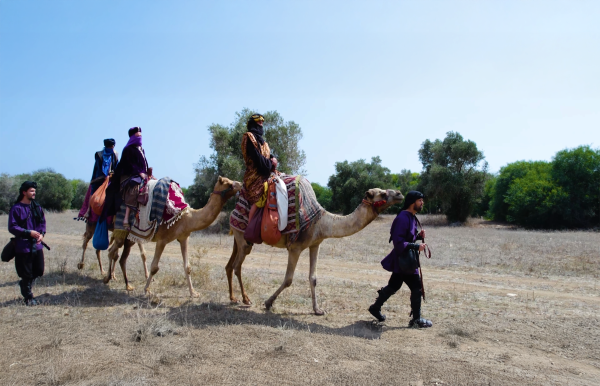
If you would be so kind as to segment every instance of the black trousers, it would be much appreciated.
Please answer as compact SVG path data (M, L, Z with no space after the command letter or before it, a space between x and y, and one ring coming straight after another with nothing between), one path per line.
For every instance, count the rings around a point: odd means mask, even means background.
M28 253L16 254L15 259L15 267L18 275L21 279L19 283L21 289L21 293L25 300L33 299L33 296L31 287L35 279L42 276L44 272L44 257L43 250L39 250L34 253Z
M421 302L422 293L421 288L420 279L418 274L410 274L392 273L387 286L382 288L379 292L379 297L375 303L380 307L394 294L400 289L403 283L407 285L411 291L410 301L411 299L411 308L413 312L413 318L417 319L420 318Z

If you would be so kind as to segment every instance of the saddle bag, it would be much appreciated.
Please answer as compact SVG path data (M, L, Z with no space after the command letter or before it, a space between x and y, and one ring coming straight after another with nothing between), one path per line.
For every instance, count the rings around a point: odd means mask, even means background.
M94 234L92 242L93 242L93 247L98 250L107 250L109 246L108 228L106 220L102 221L98 221Z
M248 226L244 233L244 239L248 242L255 244L262 244L261 231L261 226L264 208L258 208L254 204L251 209L249 221Z
M149 200L149 192L146 180L141 188L140 186L139 192L137 198L137 202L141 205L147 205Z
M261 237L264 242L270 245L277 244L281 237L281 233L279 229L279 217L277 201L277 182L273 179L269 181L267 199L263 212L261 228Z
M419 266L419 252L413 249L405 248L405 249L398 258L398 265L401 272L405 274L410 274L414 273Z
M15 238L11 238L8 243L3 249L1 255L1 260L4 262L8 262L12 260L16 255L16 243Z
M110 178L108 175L102 185L98 188L90 198L90 206L92 211L98 216L102 215L102 213L106 197L106 190L108 186Z

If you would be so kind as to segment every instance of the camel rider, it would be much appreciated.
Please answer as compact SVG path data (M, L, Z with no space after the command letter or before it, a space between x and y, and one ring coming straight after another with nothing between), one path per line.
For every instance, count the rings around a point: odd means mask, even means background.
M116 214L119 209L122 202L124 202L126 206L124 225L125 229L129 228L128 220L131 209L137 210L138 206L137 199L139 191L140 185L145 181L152 177L152 168L149 168L142 144L142 129L139 127L134 127L128 130L129 140L122 152L122 157L117 166L113 177L114 181L112 192L116 197L112 209L109 209L108 215Z
M250 205L254 205L262 197L264 190L264 184L270 175L271 171L275 171L278 163L276 158L272 155L268 144L263 137L264 133L263 129L264 117L259 114L254 114L249 119L247 123L247 131L243 136L241 147L246 169L243 179L243 186L246 192L246 198Z
M425 231L417 232L417 221L416 214L422 210L424 202L424 195L417 191L411 191L406 195L402 210L392 223L390 241L393 241L394 249L380 262L384 268L392 273L387 286L378 290L379 295L374 304L369 307L369 312L380 322L386 321L386 317L381 312L381 308L386 301L401 288L402 284L406 283L411 292L410 301L411 299L412 319L409 323L409 327L427 328L432 326L432 321L421 318L421 303L422 291L418 268L411 268L412 271L407 271L399 260L406 257L402 253L409 250L418 251L425 251L426 243L416 244L417 239L424 240Z
M95 153L95 163L93 171L92 178L90 183L91 187L91 194L93 194L102 184L107 176L114 172L118 163L118 154L114 150L116 143L115 139L110 138L104 140L104 149Z

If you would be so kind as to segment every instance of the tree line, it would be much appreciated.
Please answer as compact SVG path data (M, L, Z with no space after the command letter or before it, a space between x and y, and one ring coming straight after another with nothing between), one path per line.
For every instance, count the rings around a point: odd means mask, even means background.
M448 132L443 139L425 140L416 153L423 167L419 173L404 169L395 173L383 166L380 157L374 157L368 162L363 159L350 162L346 160L335 163L335 173L330 177L326 186L311 183L318 200L327 211L343 214L351 213L360 203L366 191L374 187L398 189L405 194L412 189L422 191L426 197L424 212L444 214L450 222L464 222L471 216L512 223L523 227L543 229L587 228L600 226L600 150L586 145L560 151L549 161L519 161L507 164L494 174L490 173L483 153L473 141L465 139L457 132ZM215 124L209 125L211 156L202 155L194 168L194 182L184 191L188 202L195 208L203 207L208 200L219 175L242 181L245 167L240 145L247 120L256 111L245 109L235 114L234 121L230 125ZM89 184L79 179L70 180L51 169L43 169L32 173L13 176L0 174L0 211L7 211L17 198L19 185L26 180L35 180L38 184L37 200L44 208L58 211L81 208ZM305 174L306 154L298 145L303 136L300 125L293 121L285 121L277 111L263 113L265 137L279 162L278 170L288 174ZM397 205L388 209L387 213L397 213L401 208ZM231 199L224 209L231 210L235 203Z
M31 173L19 174L18 175L0 174L0 212L8 212L17 199L19 192L19 188L23 182L29 180L37 182L38 188L36 192L36 201L45 209L57 211L63 211L67 209L80 209L83 203L88 189L89 183L79 179L68 180L63 174L57 172L50 168L37 170Z

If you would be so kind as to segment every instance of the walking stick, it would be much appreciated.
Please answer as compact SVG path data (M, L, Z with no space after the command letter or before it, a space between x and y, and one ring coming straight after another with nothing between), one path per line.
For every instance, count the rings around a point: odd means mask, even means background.
M418 268L420 281L423 300L424 301L426 301L425 289L424 288L423 279L422 268L420 264L420 252L419 250L417 262L418 260ZM424 254L427 258L431 258L431 252L428 246L426 245L425 245ZM417 222L422 232L423 228L420 222L417 217ZM425 238L423 236L422 240L422 244L425 244Z

